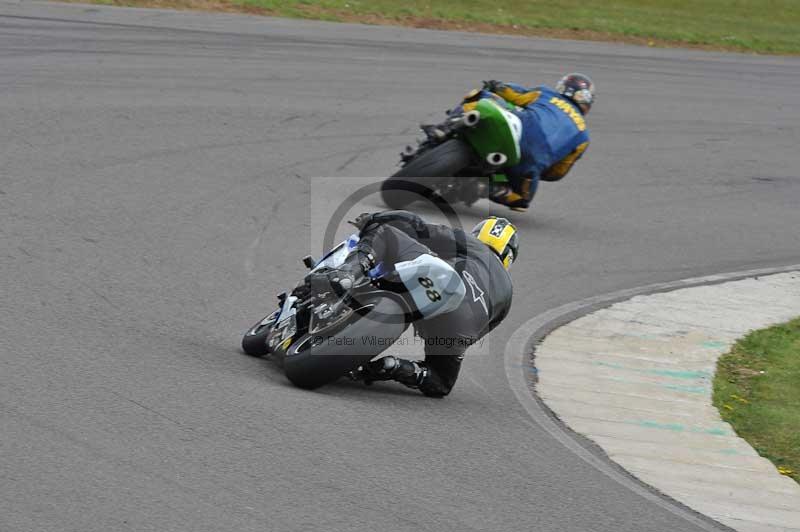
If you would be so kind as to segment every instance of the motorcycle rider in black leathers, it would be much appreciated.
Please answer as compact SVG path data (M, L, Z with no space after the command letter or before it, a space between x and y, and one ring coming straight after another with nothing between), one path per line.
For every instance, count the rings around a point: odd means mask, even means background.
M329 282L340 282L349 268L354 275L362 275L381 262L390 269L399 262L413 260L425 254L436 256L449 264L465 283L465 295L455 310L415 322L415 327L425 344L425 360L413 361L387 356L370 362L351 374L352 378L366 381L395 380L407 386L418 389L427 396L440 397L447 395L455 384L466 349L487 334L505 318L511 306L512 284L507 269L517 256L518 240L515 227L506 219L493 217L482 221L470 233L443 225L427 223L420 217L408 211L387 211L361 215L355 222L360 229L360 239L358 245L342 269L324 274Z

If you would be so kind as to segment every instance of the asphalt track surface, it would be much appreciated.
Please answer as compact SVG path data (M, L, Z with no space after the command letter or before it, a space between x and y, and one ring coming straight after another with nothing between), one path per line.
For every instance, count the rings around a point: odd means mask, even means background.
M615 290L719 272L797 263L800 256L799 104L800 60L748 56L214 15L0 1L0 405L0 528L3 532L64 530L489 531L688 531L702 528L603 475L533 420L511 392L503 364L504 341L529 318L565 303ZM601 98L589 118L594 141L585 159L563 183L543 185L530 214L512 216L522 231L522 255L513 272L517 294L511 314L482 353L467 357L460 380L448 399L432 400L398 386L338 384L312 393L292 388L270 363L239 354L241 332L273 307L272 295L293 284L300 275L299 257L311 251L315 176L375 176L393 171L400 146L413 139L417 122L432 119L483 78L549 82L568 70L587 71L597 82ZM493 211L488 203L458 211L465 227ZM336 203L353 189L343 186L316 194Z

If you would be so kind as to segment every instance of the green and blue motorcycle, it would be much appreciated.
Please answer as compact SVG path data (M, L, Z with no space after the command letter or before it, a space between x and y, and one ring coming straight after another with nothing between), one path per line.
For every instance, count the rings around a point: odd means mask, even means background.
M391 209L403 209L415 202L425 200L439 202L472 204L482 198L488 197L494 187L507 181L504 171L520 162L520 141L522 134L521 120L511 111L513 105L498 97L479 100L473 110L451 117L442 124L420 126L427 137L416 146L407 146L401 156L401 169L382 183L381 192L384 203Z

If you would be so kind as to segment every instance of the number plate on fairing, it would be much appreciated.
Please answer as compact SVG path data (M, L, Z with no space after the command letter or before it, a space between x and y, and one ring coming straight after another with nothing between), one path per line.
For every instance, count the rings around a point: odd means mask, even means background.
M424 254L411 261L406 261L395 264L395 268L400 278L403 282L417 309L424 318L428 318L451 311L458 307L463 299L466 292L464 284L457 272L447 263L441 259L428 254Z

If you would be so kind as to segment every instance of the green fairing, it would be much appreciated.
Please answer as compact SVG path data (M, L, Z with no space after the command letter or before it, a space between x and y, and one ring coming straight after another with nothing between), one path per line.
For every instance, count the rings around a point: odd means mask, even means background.
M515 165L520 161L519 142L515 136L507 114L513 116L509 111L505 111L496 103L488 99L484 99L477 102L476 109L480 114L480 120L476 126L465 131L466 139L479 155L483 158L487 157L490 153L497 152L503 153L508 159L506 167Z

